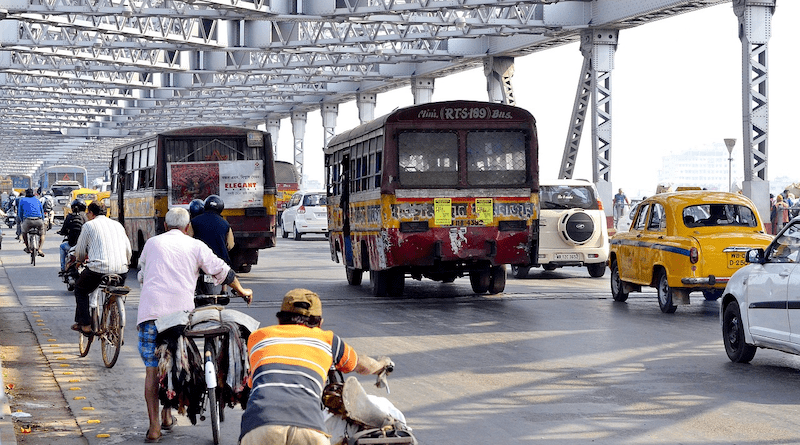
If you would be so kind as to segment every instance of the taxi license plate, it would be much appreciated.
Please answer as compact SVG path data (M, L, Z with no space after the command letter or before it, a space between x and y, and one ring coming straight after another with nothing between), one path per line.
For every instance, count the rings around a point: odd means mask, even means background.
M746 252L728 252L727 255L727 267L730 269L737 269L742 267L747 264L745 260Z
M579 255L574 253L570 253L568 254L555 254L554 257L555 260L566 260L575 261L579 260Z

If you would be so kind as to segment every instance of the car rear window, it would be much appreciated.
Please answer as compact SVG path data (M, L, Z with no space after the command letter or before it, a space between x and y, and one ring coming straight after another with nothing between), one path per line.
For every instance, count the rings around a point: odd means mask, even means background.
M722 203L716 204L704 204L685 207L682 214L684 223L687 227L730 226L751 227L756 227L757 223L756 218L752 210L748 206L741 205Z
M592 186L540 185L540 205L541 209L569 209L573 208L590 209L595 210L599 208L598 203L593 190Z
M327 197L323 194L314 194L312 195L306 195L303 200L303 206L323 206L327 204Z

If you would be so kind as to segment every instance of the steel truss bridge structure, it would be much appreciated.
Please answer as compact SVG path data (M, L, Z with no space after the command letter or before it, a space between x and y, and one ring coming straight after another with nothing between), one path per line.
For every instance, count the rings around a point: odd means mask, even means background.
M43 166L78 152L101 160L120 138L133 138L165 129L210 124L265 128L276 136L282 119L289 118L293 126L295 162L302 173L306 113L321 111L326 142L333 135L339 104L355 100L361 122L372 120L378 93L410 85L415 103L430 102L436 79L483 65L489 101L515 104L512 80L515 58L578 40L584 58L559 177L571 178L586 116L591 114L593 177L603 199L609 202L612 192L610 181L612 140L611 83L617 41L626 29L732 0L112 0L0 0L0 156L6 173L31 173ZM768 88L767 48L776 0L733 0L733 9L739 21L742 50L743 141L746 146L744 193L752 197L767 196Z

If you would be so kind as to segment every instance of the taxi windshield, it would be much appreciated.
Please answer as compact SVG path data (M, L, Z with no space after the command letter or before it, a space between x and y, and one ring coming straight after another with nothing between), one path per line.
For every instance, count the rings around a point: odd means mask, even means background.
M724 226L757 227L757 221L753 212L748 206L725 203L719 203L717 204L706 204L689 206L684 208L682 216L684 224L688 227L692 228L697 227Z

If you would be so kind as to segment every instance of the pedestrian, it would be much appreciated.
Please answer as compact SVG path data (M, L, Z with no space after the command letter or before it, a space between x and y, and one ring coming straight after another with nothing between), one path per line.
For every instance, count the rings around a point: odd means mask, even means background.
M140 299L137 317L139 351L146 368L144 391L149 420L149 428L146 434L145 442L151 443L159 441L162 435L161 430L172 430L175 420L170 407L164 407L159 416L158 379L158 359L156 355L156 338L158 333L155 322L160 317L182 311L190 311L195 308L194 299L196 283L200 269L213 276L216 284L227 284L242 295L249 304L252 299L252 290L243 288L236 277L233 270L204 243L187 235L190 219L187 209L173 207L165 215L165 232L149 239L143 248L139 261L138 279L141 284Z
M626 207L630 205L630 201L624 193L622 188L618 188L618 193L614 196L613 201L613 206L614 226L616 227L618 221L624 214Z
M75 247L76 260L85 266L76 282L74 293L76 301L75 322L71 328L86 333L92 332L89 308L89 294L97 288L105 274L117 274L121 276L124 284L127 275L130 259L132 254L131 245L124 228L120 223L107 217L105 210L97 201L93 201L87 207L86 215L87 221L83 225Z
M317 294L307 289L293 289L284 296L280 311L276 314L279 324L255 330L248 339L248 349L250 364L250 377L248 381L252 388L241 422L240 445L329 445L329 439L325 431L323 411L320 406L321 395L326 383L327 373L332 367L344 373L355 371L360 374L377 374L392 363L387 357L377 360L357 353L335 333L321 329L322 319L322 304Z
M773 234L777 234L789 220L788 215L788 205L785 201L783 196L780 194L775 197L775 202L771 210L771 220L773 228Z

